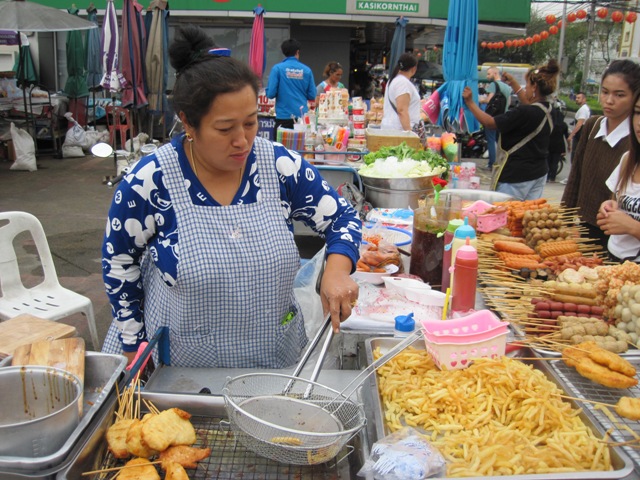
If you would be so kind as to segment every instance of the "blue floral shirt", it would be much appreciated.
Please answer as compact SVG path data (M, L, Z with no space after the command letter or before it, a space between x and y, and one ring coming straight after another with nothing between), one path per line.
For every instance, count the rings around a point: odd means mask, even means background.
M121 322L122 339L125 351L134 351L144 336L143 319L143 292L140 269L141 256L147 251L152 256L162 278L171 287L177 282L180 245L176 216L169 193L164 184L162 171L156 156L152 154L140 160L118 186L109 212L102 252L103 278L114 318ZM326 240L327 254L342 254L351 259L355 269L361 238L361 223L356 212L321 176L315 167L282 145L274 142L275 166L279 175L283 219L293 234L293 220L300 220ZM193 204L215 208L221 206L201 184L193 172L185 155L181 136L161 148L174 148ZM242 182L232 204L253 203L260 200L261 192L255 154L253 150L248 158Z

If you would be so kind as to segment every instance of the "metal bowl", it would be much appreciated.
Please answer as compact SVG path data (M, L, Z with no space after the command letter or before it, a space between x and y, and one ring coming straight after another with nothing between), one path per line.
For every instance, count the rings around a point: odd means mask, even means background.
M465 201L474 202L478 200L482 200L486 202L491 203L513 200L513 197L507 194L495 191L475 189L445 189L440 192L440 198L450 195L459 196Z
M425 191L433 189L433 185L432 180L435 176L428 176L405 178L388 178L368 177L360 174L360 176L364 185L380 189L395 190L418 191Z
M0 368L0 401L2 405L0 412L0 455L35 458L48 455L60 448L79 423L79 399L83 389L82 383L77 376L57 368L41 366L18 366L12 367Z

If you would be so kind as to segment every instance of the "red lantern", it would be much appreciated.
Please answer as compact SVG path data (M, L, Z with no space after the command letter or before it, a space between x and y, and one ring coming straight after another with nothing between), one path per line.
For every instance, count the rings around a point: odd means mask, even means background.
M546 23L550 25L554 24L556 22L556 18L555 15L549 14L551 15L547 15L545 21L546 19Z
M527 37L526 40L525 39L527 45L531 45L533 43L533 39L531 37Z
M567 15L567 21L570 23L574 22L577 18L577 14L572 12Z
M608 13L608 9L606 8L601 8L597 10L596 15L601 19L603 19L607 17Z
M519 39L518 42L518 46L520 47L524 47L526 43L527 42L523 39Z
M481 42L481 48L487 48L487 43L488 42L485 41Z
M611 15L611 20L616 23L622 22L624 18L624 16L622 12L620 11L613 11Z
M542 40L546 40L549 36L549 32L545 30L540 33L540 36Z
M505 44L507 48L511 48L513 45L513 41L511 40L507 40L505 43Z
M533 43L539 43L541 40L541 36L538 34L534 34L532 38L533 39Z
M549 29L549 33L552 35L554 35L558 33L558 27L554 25L552 25Z
M577 18L581 20L585 19L587 15L587 12L583 9L581 9L576 12L576 14Z
M626 22L630 23L634 23L637 19L637 14L634 12L628 12L626 16Z
M499 49L503 49L505 47L505 43L502 41L500 41L498 47Z
M562 27L562 22L563 24L562 20L559 20L557 24L558 29L561 29Z

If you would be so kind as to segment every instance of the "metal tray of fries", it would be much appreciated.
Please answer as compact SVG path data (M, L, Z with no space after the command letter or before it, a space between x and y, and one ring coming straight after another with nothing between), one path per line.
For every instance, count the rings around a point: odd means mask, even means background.
M599 426L601 431L608 432L612 442L620 443L619 448L623 449L633 461L636 472L640 475L640 422L624 418L617 414L613 408L588 402L580 404L592 415ZM578 374L576 370L568 366L561 360L548 362L553 374L563 383L568 394L575 397L610 405L615 405L622 396L640 398L640 385L627 389L615 389L602 386ZM640 370L640 358L626 358L638 370Z
M625 452L618 447L608 446L611 469L590 470L582 471L549 471L542 473L502 474L505 478L523 480L611 479L621 479L633 474L633 462ZM371 407L375 420L375 438L371 438L370 442L378 440L392 432L386 426L385 418L389 418L393 422L395 413L385 409L379 391L378 375L372 375L369 387L374 391L369 397L372 403ZM384 353L395 346L400 340L393 338L373 338L365 341L366 353L366 359L369 364L374 360L374 351L379 348L380 353ZM605 433L598 423L588 412L581 410L577 416L597 437L602 437ZM531 362L524 360L524 364L533 363L534 368L540 370L545 376L549 380L563 390L565 388L545 364L549 362ZM440 392L444 391L444 398L451 398L452 403L456 401L453 392L447 392L452 385L447 382L443 382L443 387L432 394L440 396ZM483 475L469 473L464 477L468 480L477 480L496 477L500 474L498 470L492 473ZM469 402L480 392L469 389L465 394L465 402ZM480 434L469 427L470 439L478 439ZM419 340L412 345L418 349L425 349L423 341ZM489 460L495 456L485 456L479 449L476 457ZM578 410L582 406L573 401L564 400L572 405L573 409ZM515 456L516 452L506 443L502 448L510 449L510 455ZM485 388L479 378L477 384L478 389ZM423 433L432 434L418 427L414 427ZM483 448L472 445L462 448ZM559 444L559 453L564 445ZM527 418L524 411L521 418ZM514 466L509 458L510 468ZM513 381L506 377L504 381ZM402 418L400 424L406 424ZM491 409L499 407L492 405ZM582 448L576 445L576 449ZM530 453L526 455L536 455Z

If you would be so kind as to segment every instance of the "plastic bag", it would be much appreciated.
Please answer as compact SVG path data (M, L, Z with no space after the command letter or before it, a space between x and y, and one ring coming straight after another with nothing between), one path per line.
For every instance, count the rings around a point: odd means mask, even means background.
M85 132L86 141L82 148L86 152L90 152L91 148L98 143L104 142L107 143L109 142L109 134L108 130L97 131L91 127Z
M86 156L81 146L72 145L70 146L63 143L62 150L62 154L63 158L76 158Z
M65 139L63 146L77 146L83 148L86 143L86 133L84 129L79 125L70 112L66 112L65 117L74 125L66 132Z
M375 480L420 480L435 476L445 475L446 465L444 457L416 430L410 427L406 427L375 442L372 448L370 458L366 460L362 468L358 473L359 476L366 476Z
M37 170L35 151L35 144L33 139L29 133L25 130L17 127L12 122L10 126L11 138L15 151L15 162L10 166L10 170L24 170L32 172Z

